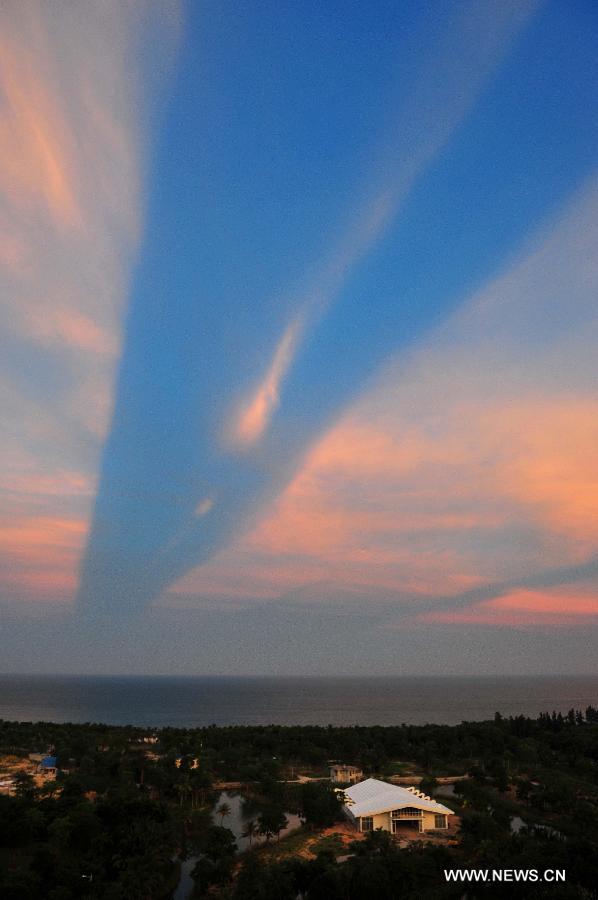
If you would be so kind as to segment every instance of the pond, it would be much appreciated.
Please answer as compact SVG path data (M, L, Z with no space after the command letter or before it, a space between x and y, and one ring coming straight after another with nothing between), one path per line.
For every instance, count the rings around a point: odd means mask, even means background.
M449 797L454 796L455 790L454 791L455 786L452 782L447 784L441 784L437 786L434 790L434 796L440 796Z
M518 816L512 816L510 824L510 829L512 833L516 833L520 832L522 828L527 827L527 826L524 820Z
M530 826L537 831L542 832L550 836L564 840L565 836L559 831L551 826L539 824L535 824ZM512 833L519 833L523 827L528 827L528 824L518 816L514 816L511 818L510 829Z
M241 835L250 819L257 819L259 812L258 808L250 801L237 792L221 792L214 804L212 811L212 819L216 825L222 825L233 832L240 853L249 847L249 839ZM183 861L181 865L181 876L176 890L173 896L173 900L189 900L194 884L191 873L197 859L193 856ZM302 822L297 815L287 812L285 814L288 821L287 827L279 833L281 837L300 826ZM215 812L225 802L230 808L230 814L223 818ZM266 841L263 835L252 838L252 845Z
M251 819L257 819L259 812L259 808L240 794L232 792L222 792L216 800L212 814L215 824L222 825L232 831L235 836L238 849L241 852L249 847L249 839L242 837L242 833L245 829L247 822ZM297 815L287 812L285 814L288 821L287 827L279 833L281 837L300 826L302 822ZM231 810L230 814L223 818L215 812L223 803L227 803ZM252 839L251 845L265 841L265 837L259 836Z

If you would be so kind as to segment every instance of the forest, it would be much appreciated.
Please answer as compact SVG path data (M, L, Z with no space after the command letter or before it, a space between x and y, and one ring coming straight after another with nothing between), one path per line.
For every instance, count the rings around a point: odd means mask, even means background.
M0 721L0 782L8 786L0 796L0 896L5 900L89 898L163 900L174 897L184 861L192 859L193 897L220 900L354 900L368 893L383 899L510 897L598 898L598 710L590 706L584 711L540 714L537 718L495 716L493 720L449 726L324 727L250 726L150 729L93 724L20 723ZM406 848L381 831L339 843L333 829L344 820L340 798L328 779L328 765L338 761L361 767L365 777L411 779L431 796L441 789L438 779L454 776L454 795L440 798L457 813L456 839L436 844L414 839ZM444 871L457 868L564 869L567 879L562 883L457 884L446 881ZM244 846L229 827L230 805L220 801L225 790L238 794L251 812L243 833ZM46 775L40 761L46 755L53 762L53 775ZM286 829L290 813L302 820L295 830Z

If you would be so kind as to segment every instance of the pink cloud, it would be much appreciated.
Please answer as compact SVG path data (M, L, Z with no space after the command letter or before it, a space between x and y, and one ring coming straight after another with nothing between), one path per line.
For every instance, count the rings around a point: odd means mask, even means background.
M519 590L491 600L476 604L467 609L448 611L433 611L417 615L412 620L420 623L513 626L561 626L582 625L598 618L598 591L594 585L591 593L571 593L571 589L546 591Z
M153 63L159 66L173 53L180 24L178 0L162 0L149 4L50 4L9 0L0 5L0 412L4 428L0 451L0 586L1 596L69 598L75 589L92 504L101 447L109 421L125 303L142 225L143 201L142 179L147 143L145 110L153 101L143 85L143 54L150 49ZM161 46L144 47L148 23L160 30Z
M39 517L27 517L0 521L0 541L2 565L2 583L5 593L27 599L42 600L46 598L65 601L71 599L76 586L79 559L84 547L88 528L87 520L47 516Z
M65 114L49 88L47 77L43 78L38 62L33 57L28 46L20 41L14 32L10 37L6 34L0 46L0 80L8 112L0 121L0 151L3 161L2 191L9 199L14 210L25 214L43 198L44 205L54 224L63 229L81 227L82 215L76 196L77 191L73 179L76 136L69 130Z
M302 331L302 322L297 318L285 331L277 346L272 360L262 381L238 415L233 427L231 437L233 442L243 448L251 446L261 438L279 404L281 386L291 362Z
M175 585L173 591L184 596L225 595L234 587L235 596L274 598L322 584L336 589L339 596L358 589L362 596L432 606L436 597L443 599L436 621L485 621L492 624L540 621L566 624L574 616L593 615L592 599L577 600L574 586L564 593L568 613L545 593L532 606L510 607L505 601L446 611L447 598L478 588L523 581L550 568L583 565L598 553L598 393L595 384L594 340L598 337L598 271L591 261L598 217L598 183L591 182L553 224L513 265L468 302L422 346L384 366L376 381L314 446L291 483L249 534ZM543 324L534 341L521 341L531 322ZM560 311L565 290L570 313L567 328L562 327Z

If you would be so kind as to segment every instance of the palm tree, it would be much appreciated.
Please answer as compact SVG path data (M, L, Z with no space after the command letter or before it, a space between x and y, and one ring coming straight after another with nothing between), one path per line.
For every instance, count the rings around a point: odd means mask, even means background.
M245 828L241 834L241 837L249 839L249 845L251 848L253 837L259 834L259 829L257 823L255 819L249 819L246 823Z
M223 825L224 818L231 814L231 808L229 804L225 802L222 802L216 811L217 815L221 815L221 825Z
M205 793L211 789L211 780L206 772L205 772L197 768L191 771L190 776L193 797L192 798L192 806L197 806L199 801L203 805L205 802Z
M282 810L277 807L273 807L263 811L258 820L259 833L263 834L268 842L275 833L279 840L280 831L287 826L288 821Z
M189 796L191 792L191 787L190 782L188 777L184 777L175 785L175 789L179 794L180 802L180 806L182 806L185 798Z

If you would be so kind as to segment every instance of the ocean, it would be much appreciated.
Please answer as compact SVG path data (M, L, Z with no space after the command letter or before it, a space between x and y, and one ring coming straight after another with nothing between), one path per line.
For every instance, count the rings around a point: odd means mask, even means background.
M492 718L496 710L505 716L521 714L534 717L541 712L598 706L598 676L494 677L311 677L148 677L46 676L0 675L0 719L17 721L94 722L123 725L188 727L214 725L345 725L448 724Z

